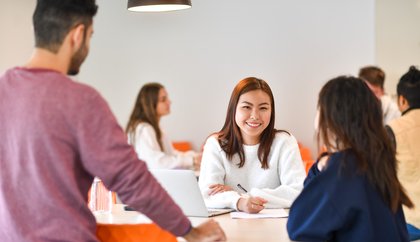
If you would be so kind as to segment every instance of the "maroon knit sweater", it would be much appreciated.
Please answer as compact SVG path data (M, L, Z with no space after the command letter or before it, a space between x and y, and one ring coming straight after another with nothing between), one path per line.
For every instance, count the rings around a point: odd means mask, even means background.
M94 176L99 177L110 190L116 191L123 202L145 214L163 228L178 236L187 232L191 225L180 209L160 186L149 172L144 162L139 160L131 146L127 142L127 138L105 101L93 88L73 81L66 76L54 71L43 69L28 69L19 67L8 70L0 79L0 242L47 241L97 241L95 234L96 222L87 205L87 194Z

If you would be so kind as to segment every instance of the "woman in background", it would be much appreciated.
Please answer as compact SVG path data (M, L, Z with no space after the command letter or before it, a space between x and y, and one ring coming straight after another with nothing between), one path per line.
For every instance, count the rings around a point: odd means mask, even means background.
M231 208L249 213L257 213L265 207L270 208L280 208L289 207L294 199L298 196L303 186L303 181L306 175L296 139L288 132L275 129L275 111L273 94L268 84L263 80L253 77L249 77L239 82L233 90L228 107L225 123L222 129L208 138L204 147L199 180L199 184L208 208Z
M171 102L165 89L160 83L146 83L141 89L139 93L128 123L126 127L126 131L129 141L135 148L139 159L144 160L147 164L149 169L194 169L199 167L201 155L191 151L187 152L181 152L174 150L171 141L165 135L159 125L160 119L164 116L169 114Z
M358 78L342 76L331 80L323 87L319 95L319 118L318 141L328 151L311 168L305 181L305 186L302 192L294 202L290 210L287 228L291 239L301 241L336 241L393 242L408 241L406 223L402 209L402 203L412 208L412 203L397 178L395 152L392 144L384 128L380 103L365 83Z

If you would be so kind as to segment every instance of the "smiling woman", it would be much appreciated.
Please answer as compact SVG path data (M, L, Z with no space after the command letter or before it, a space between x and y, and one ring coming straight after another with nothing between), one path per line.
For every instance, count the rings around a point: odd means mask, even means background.
M266 208L281 208L288 207L301 191L305 172L296 139L286 131L274 129L275 115L274 98L270 87L265 81L254 77L249 77L240 81L233 90L228 107L225 123L222 129L208 138L204 148L199 183L208 208L222 208L227 207L250 213L257 213Z

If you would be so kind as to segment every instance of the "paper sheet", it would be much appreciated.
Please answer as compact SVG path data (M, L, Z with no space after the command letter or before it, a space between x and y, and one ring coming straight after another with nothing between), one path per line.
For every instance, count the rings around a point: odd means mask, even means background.
M288 213L283 209L264 209L259 213L255 214L251 214L243 212L231 212L230 214L232 219L250 219L269 218L284 218L288 217Z

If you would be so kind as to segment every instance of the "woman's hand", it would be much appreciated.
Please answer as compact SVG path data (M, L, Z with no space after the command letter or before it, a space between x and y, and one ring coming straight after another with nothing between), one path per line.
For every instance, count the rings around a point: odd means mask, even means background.
M238 210L243 212L250 213L258 213L262 210L264 209L264 204L268 201L260 197L254 197L248 196L250 197L241 197L238 201L237 206Z
M228 191L232 191L233 189L229 186L221 184L213 184L209 186L210 191L209 192L209 193L207 194L212 195L223 192Z

